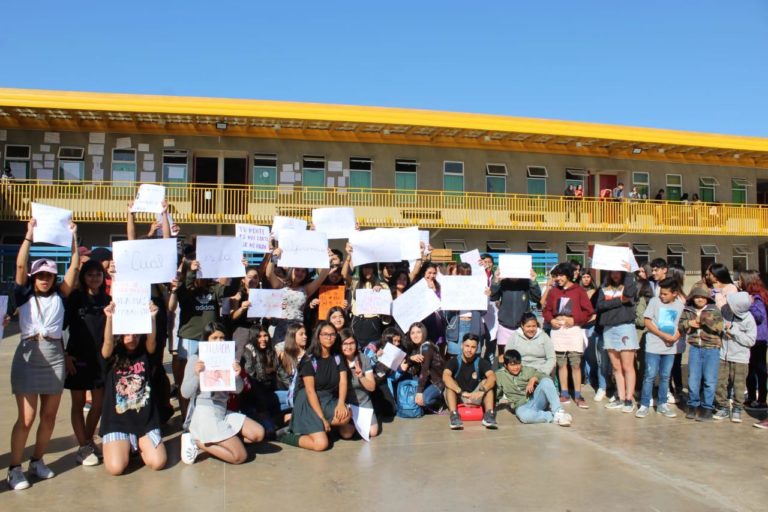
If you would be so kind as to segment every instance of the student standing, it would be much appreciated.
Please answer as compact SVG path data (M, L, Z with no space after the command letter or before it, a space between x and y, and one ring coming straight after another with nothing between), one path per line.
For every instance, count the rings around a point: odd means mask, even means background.
M768 368L766 364L766 349L768 345L768 314L766 310L766 304L768 304L768 291L762 281L759 272L752 270L741 272L739 279L740 289L752 295L752 302L750 310L757 324L757 335L755 345L750 349L749 370L747 377L747 386L748 400L746 407L761 409L767 409L766 398L768 394Z

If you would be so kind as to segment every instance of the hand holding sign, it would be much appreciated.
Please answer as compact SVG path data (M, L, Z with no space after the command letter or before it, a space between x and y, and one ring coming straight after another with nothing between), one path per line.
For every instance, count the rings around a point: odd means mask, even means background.
M71 211L38 203L31 203L32 217L35 221L33 233L33 238L35 242L44 242L60 246L68 247L72 245L73 236L71 231L72 215Z
M142 184L139 188L135 199L131 208L131 212L149 212L158 214L164 211L163 204L165 200L165 187L160 185L146 184Z

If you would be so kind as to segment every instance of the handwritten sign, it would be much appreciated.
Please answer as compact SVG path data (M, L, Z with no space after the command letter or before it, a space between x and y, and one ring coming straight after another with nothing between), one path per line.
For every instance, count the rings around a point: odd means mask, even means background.
M415 226L411 227L398 229L400 240L400 248L401 252L400 256L400 260L415 260L421 258L420 237L418 227Z
M42 242L49 243L54 245L68 247L72 246L73 236L69 228L72 217L71 211L39 203L31 203L31 208L32 218L36 219L36 224L33 230L33 236L34 242Z
M357 315L390 315L392 306L392 294L387 290L381 290L378 292L372 289L365 289L361 288L355 290L355 300L356 298L355 311Z
M355 231L356 223L354 208L320 208L312 210L312 220L316 231L325 233L328 239L347 239Z
M440 301L441 303L441 309L448 311L458 311L462 310L479 311L486 311L488 307L488 298L485 292L487 285L485 280L479 280L474 276L445 276L440 279L441 293Z
M133 204L131 208L131 212L142 212L161 213L163 209L162 203L165 199L165 187L160 185L146 184L142 184L139 188Z
M368 263L385 262L397 262L401 261L401 244L399 234L397 230L387 229L373 229L375 230L357 231L350 238L350 242L353 248L352 261L355 266L363 265Z
M114 279L111 286L111 293L112 299L115 304L115 310L113 316L113 334L146 334L152 332L152 320L149 308L151 285L147 283Z
M0 295L0 340L4 339L4 324L3 326L5 315L7 314L8 302L8 296L4 295Z
M236 224L236 236L242 240L243 248L244 251L263 253L267 253L270 249L269 245L270 231L268 227L244 224Z
M273 218L272 233L275 238L279 240L281 231L285 230L306 231L307 223L305 220L282 216L274 216Z
M406 353L398 347L388 342L384 347L382 356L378 358L378 361L389 368L396 371L406 356Z
M398 324L404 332L407 332L413 322L419 322L440 308L440 300L437 296L434 291L427 286L426 281L422 279L412 286L402 295L392 302L392 314Z
M503 279L509 278L516 279L531 279L532 261L532 256L524 254L499 254L499 267L500 277Z
M245 273L245 268L242 262L243 256L243 247L242 240L236 237L197 236L196 257L200 265L199 274L201 278L243 277Z
M279 259L279 266L286 268L329 268L328 244L326 234L315 231L303 231L283 230L279 243L282 253Z
M173 237L166 239L159 239L123 241L113 243L112 249L116 272L120 280L135 281L146 283L164 283L172 281L176 277L177 265L177 242Z
M629 247L621 246L612 246L595 244L592 259L592 268L601 270L628 271L634 272L638 267L636 260L632 251Z
M233 367L235 360L235 341L211 341L209 342L201 342L198 346L199 359L205 363L205 370L200 374L200 390L204 392L227 391L236 391L235 373Z
M345 299L345 291L346 287L343 285L324 285L319 288L318 299L319 299L318 314L318 318L322 320L326 319L330 309L336 306L341 307Z
M284 318L284 289L249 289L249 293L248 300L250 304L247 313L247 318Z

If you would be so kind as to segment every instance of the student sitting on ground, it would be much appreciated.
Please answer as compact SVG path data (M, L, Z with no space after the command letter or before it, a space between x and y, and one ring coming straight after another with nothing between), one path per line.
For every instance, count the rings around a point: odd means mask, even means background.
M560 399L553 381L545 374L530 367L523 366L520 353L515 350L507 350L504 354L504 367L496 372L497 385L496 390L497 396L509 403L510 408L522 423L554 423L564 427L571 425L572 417L560 406Z
M445 385L444 396L450 412L450 427L455 430L462 429L463 425L457 410L457 403L460 399L463 404L482 405L485 410L482 423L488 429L497 429L494 405L494 389L496 381L495 375L489 362L481 358L478 353L479 337L473 333L468 333L463 336L461 356L450 360L443 371L443 381Z

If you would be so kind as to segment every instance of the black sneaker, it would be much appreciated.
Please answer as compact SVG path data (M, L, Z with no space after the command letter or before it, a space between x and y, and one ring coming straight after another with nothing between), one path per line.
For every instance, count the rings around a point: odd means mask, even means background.
M691 420L692 420L696 419L697 413L697 408L689 406L688 405L688 409L685 418Z
M450 428L453 430L459 430L463 429L463 423L457 411L455 411L450 414Z
M713 420L713 411L712 409L708 409L702 408L702 409L696 419L696 421L701 422L709 422Z
M496 420L496 416L495 411L486 411L483 418L482 423L487 429L497 429L498 427Z

